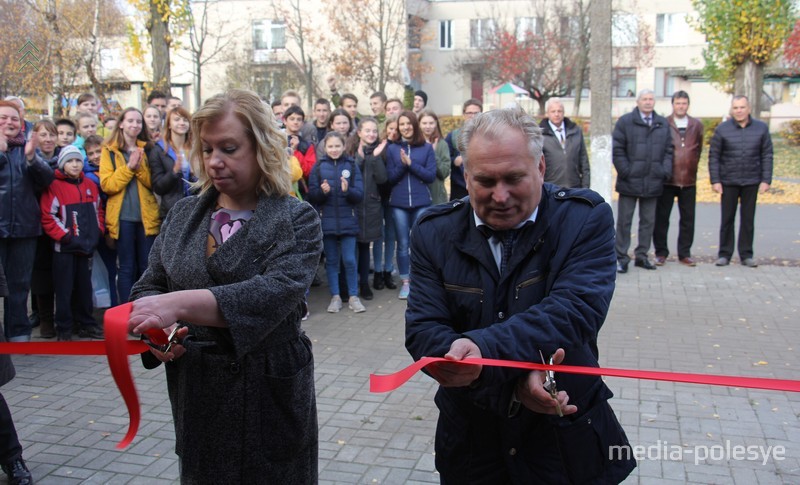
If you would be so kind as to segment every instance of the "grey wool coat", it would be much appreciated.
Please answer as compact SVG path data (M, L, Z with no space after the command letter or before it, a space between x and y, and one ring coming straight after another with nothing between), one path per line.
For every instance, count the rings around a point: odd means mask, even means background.
M184 342L186 354L165 366L176 434L176 450L181 466L182 484L253 483L308 484L317 482L318 438L311 343L300 327L304 295L313 278L322 249L319 217L310 205L288 196L278 198L262 196L252 218L210 256L206 257L208 227L218 194L213 188L204 194L181 199L170 211L150 254L148 269L132 290L131 299L173 291L210 288L228 327L223 329L199 326L187 322L191 332Z

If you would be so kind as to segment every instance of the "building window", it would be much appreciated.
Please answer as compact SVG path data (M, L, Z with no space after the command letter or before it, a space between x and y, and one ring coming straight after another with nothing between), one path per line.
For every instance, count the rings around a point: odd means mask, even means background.
M470 19L470 48L478 48L485 47L495 30L494 19Z
M656 96L671 97L676 90L675 85L675 77L670 73L681 68L655 68L655 84L654 89Z
M439 23L439 41L440 49L453 49L452 20L441 20Z
M670 13L668 14L658 14L656 20L656 44L671 45L685 45L687 37L689 33L689 27L686 21L686 13Z
M636 68L614 68L612 71L612 92L615 97L636 97Z
M273 20L255 20L252 25L253 27L253 40L254 50L261 50L284 49L286 46L286 25L283 21Z
M517 17L515 22L516 26L516 35L519 42L524 42L529 34L538 35L543 35L543 17Z
M634 46L639 43L638 20L638 16L631 14L617 14L612 17L612 46L616 47L625 46Z

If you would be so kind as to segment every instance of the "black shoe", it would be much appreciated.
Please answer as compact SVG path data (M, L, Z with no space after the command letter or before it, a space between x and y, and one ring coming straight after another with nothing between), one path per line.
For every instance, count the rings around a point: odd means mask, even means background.
M384 280L384 276L382 272L376 272L374 273L373 282L373 288L376 290L383 290L385 286Z
M384 282L386 288L392 290L397 289L397 285L394 283L391 272L383 272Z
M1 465L2 469L8 477L8 485L32 485L33 481L31 473L27 468L24 460L20 457L12 462Z
M362 299L367 300L372 300L374 295L370 288L370 287L368 283L366 284L362 284L360 287L359 295Z
M619 263L618 261L617 266L617 272L623 274L628 272L628 263Z
M91 327L83 327L79 330L78 335L81 338L85 338L101 340L104 339L104 335L101 329L92 325Z
M638 267L649 270L655 270L657 269L656 265L655 265L645 258L644 260L636 260L635 262L635 266Z
M32 312L29 316L30 327L34 328L38 327L40 324L40 318L38 314L38 312Z
M57 336L57 340L60 341L71 341L73 340L73 336L71 331L69 332L59 332Z

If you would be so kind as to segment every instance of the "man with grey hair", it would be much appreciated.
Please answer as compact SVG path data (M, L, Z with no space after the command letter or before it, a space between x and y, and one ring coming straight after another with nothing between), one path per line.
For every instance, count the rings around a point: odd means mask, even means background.
M616 190L619 194L616 237L617 271L621 273L627 273L630 260L628 253L631 241L631 230L633 214L638 201L639 213L638 241L635 251L635 266L649 270L655 270L657 266L649 260L648 255L655 225L657 200L662 195L664 183L668 181L672 174L673 146L667 120L654 111L655 99L653 90L645 89L640 92L637 98L637 106L632 112L620 117L615 126L613 136L612 160L617 173Z
M443 484L472 483L618 483L636 466L630 455L609 456L607 446L629 447L627 439L607 401L613 395L600 378L565 374L545 385L545 373L455 362L478 357L537 363L551 356L551 363L598 367L597 334L604 321L615 286L613 211L598 194L587 189L563 189L543 182L545 171L541 132L534 119L519 108L493 110L476 116L463 127L459 140L469 197L427 209L411 233L411 287L406 315L406 347L415 360L428 356L442 357L453 362L432 364L425 369L440 385L435 400L440 413L436 434L436 466Z
M545 106L546 117L540 124L544 138L543 149L547 169L545 175L545 181L564 188L590 187L590 166L581 128L564 115L564 106L559 98L549 98Z

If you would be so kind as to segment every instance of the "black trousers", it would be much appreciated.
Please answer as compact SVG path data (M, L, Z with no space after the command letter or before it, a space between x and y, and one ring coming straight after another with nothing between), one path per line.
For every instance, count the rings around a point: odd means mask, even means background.
M2 394L0 394L0 463L7 464L21 457L22 453L22 448L19 442L17 434L10 410Z
M730 260L734 251L734 230L737 205L740 209L740 223L738 239L738 253L741 260L753 257L754 221L759 184L744 186L735 186L723 185L723 192L721 196L721 216L720 239L718 256L726 258Z
M679 259L691 257L691 247L693 243L695 224L696 192L696 186L682 187L671 185L665 185L662 195L658 200L656 210L656 220L653 235L653 241L656 256L669 257L668 242L668 233L670 222L670 218L675 198L677 197L679 213L679 229L677 250Z
M73 322L85 328L98 326L92 315L92 295L91 270L92 259L88 256L75 254L53 252L53 280L55 292L55 326L59 335L71 335L73 330Z

